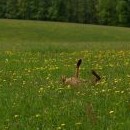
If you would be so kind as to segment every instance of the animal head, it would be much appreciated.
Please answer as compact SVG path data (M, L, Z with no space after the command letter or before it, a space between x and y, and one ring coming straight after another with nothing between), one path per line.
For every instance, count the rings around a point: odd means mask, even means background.
M64 75L61 76L61 80L64 84L66 80L66 76Z

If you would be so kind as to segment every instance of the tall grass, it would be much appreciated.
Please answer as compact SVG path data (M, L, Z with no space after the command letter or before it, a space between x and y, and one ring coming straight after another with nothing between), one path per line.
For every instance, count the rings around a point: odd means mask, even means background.
M129 118L130 110L130 71L129 64L130 66L129 36L130 30L126 28L107 27L103 26L85 25L75 24L57 23L43 22L27 21L5 20L0 20L0 46L1 46L0 59L0 129L5 130L5 129L14 130L87 130L129 130L130 126L130 116ZM91 69L95 69L101 75L102 79L100 83L94 86L88 83L84 85L76 87L65 86L61 84L60 79L61 75L65 75L69 76L73 75L75 68L75 63L80 58L84 59L80 71L80 77L88 80L91 79Z

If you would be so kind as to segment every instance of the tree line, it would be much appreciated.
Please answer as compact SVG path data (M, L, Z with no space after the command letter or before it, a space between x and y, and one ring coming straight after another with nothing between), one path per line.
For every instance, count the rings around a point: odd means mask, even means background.
M130 0L0 0L0 18L17 19L23 19L51 21L59 21L70 22L83 23L96 24L107 25L126 26L130 26Z

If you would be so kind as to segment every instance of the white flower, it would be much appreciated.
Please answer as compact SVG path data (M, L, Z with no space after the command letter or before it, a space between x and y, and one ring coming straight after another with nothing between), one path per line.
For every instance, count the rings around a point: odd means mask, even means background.
M110 111L109 114L115 113L114 112L114 111Z

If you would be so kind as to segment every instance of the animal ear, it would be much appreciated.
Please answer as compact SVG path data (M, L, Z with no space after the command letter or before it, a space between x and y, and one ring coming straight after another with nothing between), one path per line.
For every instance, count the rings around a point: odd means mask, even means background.
M79 59L77 63L77 68L81 65L82 61L82 59Z
M96 70L91 70L92 74L96 77L96 81L98 81L102 78L94 71Z

